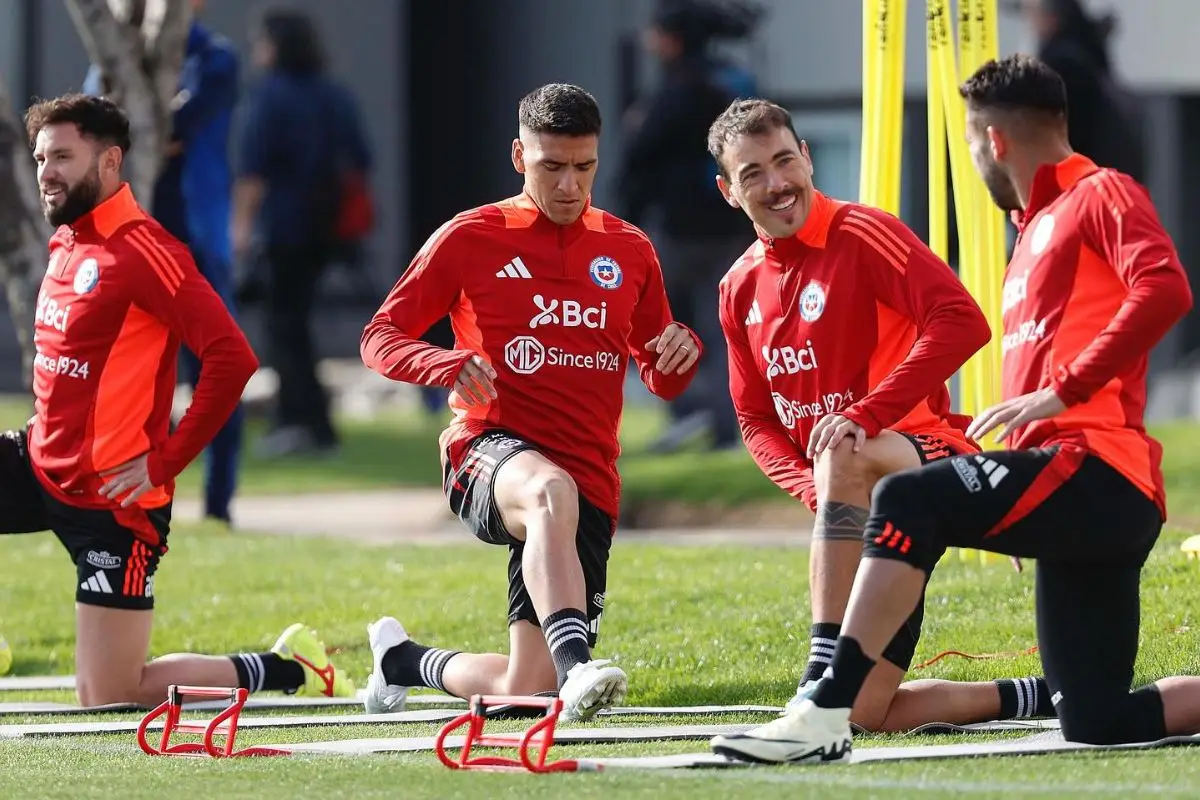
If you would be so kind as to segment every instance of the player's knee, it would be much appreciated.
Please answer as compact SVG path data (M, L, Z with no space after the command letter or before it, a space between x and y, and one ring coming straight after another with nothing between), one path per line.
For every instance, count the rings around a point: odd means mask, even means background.
M572 477L562 470L552 469L538 472L527 481L522 490L522 505L527 513L532 514L574 519L578 516L578 488ZM570 529L574 534L574 524Z
M897 473L886 476L875 485L872 494L872 513L865 532L865 556L901 560L930 574L945 551L945 545L939 540L932 512L936 498L928 497L925 484L918 472Z
M855 453L853 449L853 440L848 439L840 442L834 447L822 451L814 461L814 481L821 497L836 496L850 492L855 493L865 493L873 479L871 472L871 462L860 453Z
M1065 697L1057 706L1063 737L1068 741L1087 744L1108 745L1134 742L1155 741L1166 736L1161 697L1155 686L1150 686L1131 693L1117 695L1111 698L1081 698L1074 702Z

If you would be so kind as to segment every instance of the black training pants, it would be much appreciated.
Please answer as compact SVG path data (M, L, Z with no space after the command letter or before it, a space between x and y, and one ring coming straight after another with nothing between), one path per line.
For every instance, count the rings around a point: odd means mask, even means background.
M1156 503L1106 462L1075 447L1055 447L1034 450L991 452L951 458L885 478L876 488L866 534L865 556L899 559L930 572L948 547L962 547L1037 559L1036 598L1038 641L1044 671L1066 738L1073 741L1102 744L1156 740L1165 736L1161 699L1153 686L1130 693L1138 647L1140 571L1164 523Z

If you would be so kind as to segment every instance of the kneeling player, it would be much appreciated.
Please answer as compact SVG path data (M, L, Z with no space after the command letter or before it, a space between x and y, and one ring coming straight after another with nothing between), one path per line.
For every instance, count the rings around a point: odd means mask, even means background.
M991 337L985 318L957 277L902 222L874 208L832 200L814 189L808 147L797 138L787 111L764 100L735 101L712 125L709 146L719 168L719 186L731 204L744 209L760 235L720 286L720 317L728 344L732 391L747 448L767 476L816 511L810 567L813 626L809 662L791 706L799 703L828 665L862 550L862 537L873 487L885 476L978 448L963 431L969 419L951 413L945 382ZM958 723L1053 713L1044 682L1037 678L971 684L926 680L900 685L913 656L922 624L923 600L888 646L855 707L854 722L867 729L897 731L932 721Z
M41 102L27 111L26 126L35 157L44 216L57 230L50 243L49 266L41 286L36 313L34 388L36 412L27 429L0 435L0 534L53 531L76 563L76 687L83 705L118 703L159 704L171 683L351 695L354 687L334 670L315 635L299 623L286 630L270 653L225 656L173 654L147 662L153 620L155 572L166 550L175 478L203 449L232 413L257 365L253 352L219 297L197 269L187 249L141 210L120 173L130 143L129 122L109 100L76 95ZM187 412L173 434L169 430L180 341L204 361L204 371Z
M882 480L874 495L863 560L831 665L808 699L781 719L740 736L714 738L715 751L752 762L836 762L850 757L852 708L883 648L918 601L928 574L948 547L967 547L1037 559L1037 626L1041 658L1066 740L1097 744L1155 741L1167 735L1200 733L1200 678L1172 677L1130 692L1138 646L1140 571L1165 521L1165 494L1160 470L1161 448L1143 429L1147 365L1150 349L1191 308L1192 295L1184 272L1146 192L1130 178L1073 153L1068 145L1066 92L1059 75L1037 59L1020 55L984 65L960 90L968 104L967 128L974 161L998 206L1020 213L1020 234L1005 280L1003 402L980 415L967 433L981 437L996 429L1017 449L957 457ZM1029 337L1027 320L1041 321Z
M634 227L590 205L601 122L595 99L576 86L545 85L521 100L518 138L512 145L513 165L526 178L522 195L459 214L431 237L363 333L362 356L367 366L394 380L451 387L455 418L442 436L444 484L451 508L481 541L508 548L510 655L463 653L417 645L394 618L386 617L368 627L375 667L367 687L366 709L373 713L402 709L408 687L427 686L467 698L474 694L530 694L558 690L568 718L586 718L625 697L627 675L608 660L592 658L604 605L608 559L619 505L618 434L628 360L632 355L649 390L668 400L680 394L694 375L700 345L688 329L672 321L658 261L650 242ZM447 351L417 338L448 313L456 333L456 349Z

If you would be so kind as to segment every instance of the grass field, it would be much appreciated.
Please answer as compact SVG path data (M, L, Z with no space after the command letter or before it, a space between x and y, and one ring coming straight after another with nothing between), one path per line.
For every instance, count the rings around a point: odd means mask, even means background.
M241 492L251 495L371 489L399 486L436 487L439 482L437 439L442 421L424 416L391 412L369 421L346 419L340 424L344 435L343 450L337 457L266 462L255 458L249 447L243 459ZM790 503L790 499L768 481L744 452L692 452L675 456L646 455L644 446L662 426L663 418L659 410L635 407L626 412L622 433L624 452L621 463L625 506L668 502L719 509L764 502ZM1152 432L1168 445L1164 464L1175 521L1200 528L1200 425L1171 424L1155 427ZM0 429L20 426L30 413L27 401L0 397ZM198 493L202 478L202 464L198 460L180 477L179 492L187 497ZM247 439L251 441L262 425L253 423Z
M541 777L453 773L439 766L431 754L338 758L311 757L218 763L144 757L130 735L7 741L0 748L0 797L159 797L182 790L201 796L244 797L307 793L351 797L587 797L738 796L823 796L836 787L839 797L921 796L1168 796L1192 793L1200 778L1200 762L1190 750L1135 754L901 763L848 768L754 770L736 773L638 773ZM364 625L382 612L399 615L416 639L455 648L488 649L504 647L504 554L482 546L371 548L329 539L280 540L229 533L214 526L182 527L155 585L160 607L152 649L224 652L268 647L281 629L299 619L319 628L338 661L361 684L370 666ZM615 548L601 654L618 658L631 676L629 704L781 703L790 695L807 647L806 553L800 549L719 547L666 548L624 541ZM1018 575L1003 565L949 560L939 570L930 591L926 628L916 662L949 648L978 653L1022 650L1034 643L1031 574ZM0 550L10 568L0 589L0 626L14 648L17 675L72 672L72 569L52 538L37 535L5 539ZM1183 532L1171 531L1160 545L1147 568L1139 682L1175 673L1200 674L1200 573L1177 552ZM244 732L242 744L383 736L431 735L435 725L407 725ZM915 676L981 679L1038 673L1036 656L979 661L945 658ZM666 753L705 750L703 741L655 745L560 746L558 756ZM925 742L931 739L862 737L860 746ZM4 693L0 699L70 699L65 693ZM57 720L5 718L0 723Z
M218 762L147 758L138 752L131 735L3 741L0 745L0 797L161 797L185 791L200 797L260 797L279 794L360 797L667 797L839 797L1196 796L1200 763L1192 749L1148 753L901 763L845 768L546 776L455 774L439 766L431 754L338 758L312 757ZM159 605L152 651L224 652L267 648L285 626L300 619L318 628L338 661L361 685L370 666L364 626L382 613L395 613L418 640L463 649L504 648L504 553L479 545L378 548L329 539L279 540L203 525L179 525L155 585ZM614 550L600 655L618 658L631 676L629 704L781 703L790 696L807 651L807 554L797 548L702 547L668 548L642 544L628 536ZM1166 471L1174 525L1165 535L1145 571L1140 683L1171 674L1200 674L1200 571L1177 550L1189 530L1200 530L1200 428L1176 424L1154 430L1167 446ZM371 422L345 422L345 451L335 459L271 464L246 457L243 490L249 494L433 484L439 422L393 414ZM948 648L977 653L1018 652L1034 644L1032 574L1016 575L1004 563L946 560L933 579L918 663ZM72 567L51 535L0 538L0 557L9 568L0 584L0 629L15 651L14 675L73 672ZM640 451L661 421L654 413L633 410L625 420L623 469L628 502L685 502L715 507L786 500L741 453L653 457ZM436 725L398 725L243 732L241 744L367 737L431 735ZM1037 657L1021 656L980 661L946 658L912 676L969 680L1039 673ZM704 751L705 742L559 747L559 757ZM18 424L28 415L24 403L0 402L0 427ZM920 737L861 737L860 747L938 741ZM71 700L69 693L3 693L0 700ZM180 481L183 493L196 493L200 477L195 466ZM0 723L64 721L52 717L0 718Z

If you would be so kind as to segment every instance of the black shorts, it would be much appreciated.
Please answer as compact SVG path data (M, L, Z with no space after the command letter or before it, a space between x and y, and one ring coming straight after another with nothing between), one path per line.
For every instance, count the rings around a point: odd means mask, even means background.
M167 550L166 541L170 526L171 504L150 511L134 507L117 511L79 508L65 504L49 493L35 475L29 460L25 431L9 431L0 435L0 534L16 534L53 531L76 565L76 603L120 609L147 610L154 608L154 577L160 560ZM158 541L152 543L135 534L135 527L154 532Z
M925 599L925 590L912 614L889 643L882 653L884 659L906 671L911 665L922 631ZM911 442L916 450L921 464L926 465L960 454L959 446L948 442L935 435L900 432L902 436Z
M520 452L538 450L536 446L507 431L493 430L479 436L470 443L460 464L455 465L445 458L443 487L451 510L477 538L486 543L509 547L509 587L508 624L523 620L540 627L540 617L533 605L524 582L522 564L524 543L511 536L505 527L494 498L492 476L503 463ZM580 495L576 545L585 581L587 614L589 626L589 646L595 647L605 600L608 561L614 529L611 518Z
M1101 742L1148 741L1164 735L1160 700L1154 690L1130 693L1138 647L1141 569L1160 534L1165 520L1155 501L1105 461L1076 447L1055 446L1038 449L992 452L956 457L886 478L877 486L866 535L866 557L898 559L929 571L948 547L964 547L1037 560L1036 611L1039 650L1046 678L1068 740Z

